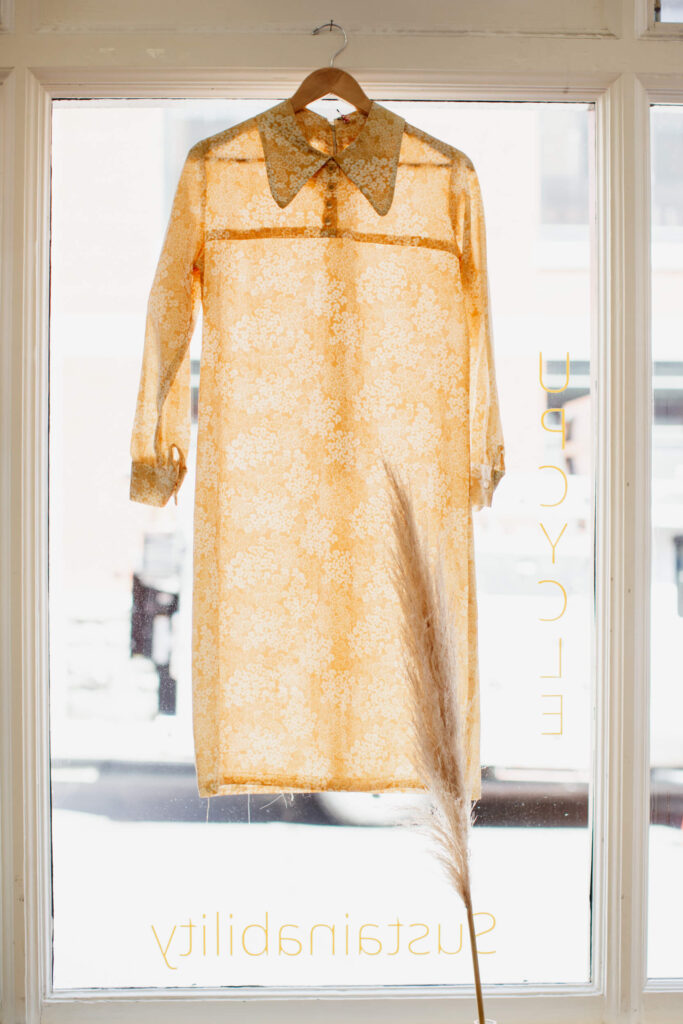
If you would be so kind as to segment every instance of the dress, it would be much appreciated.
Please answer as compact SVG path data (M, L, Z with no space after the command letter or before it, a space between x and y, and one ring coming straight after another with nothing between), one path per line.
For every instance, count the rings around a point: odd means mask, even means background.
M505 468L492 347L483 207L477 175L470 158L378 104L331 121L306 108L296 113L289 99L196 144L186 154L150 295L131 447L130 499L162 507L183 484L190 436L190 342L200 304L203 312L194 503L192 642L192 706L198 792L201 797L235 792L422 789L410 759L409 697L401 646L399 605L388 570L391 535L389 492L381 457L387 458L409 484L421 522L431 539L442 531L457 639L471 797L481 795L476 599L472 511L488 505Z

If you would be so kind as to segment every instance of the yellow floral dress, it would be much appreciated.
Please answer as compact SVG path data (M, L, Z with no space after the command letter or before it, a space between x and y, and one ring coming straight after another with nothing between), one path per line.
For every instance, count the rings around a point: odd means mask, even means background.
M409 485L430 544L442 534L458 642L461 693L472 798L480 796L477 627L472 510L488 505L506 468L493 361L482 198L474 165L464 153L411 125L379 103L331 121L306 108L296 113L289 99L191 147L184 163L149 300L139 389L131 442L130 499L159 507L176 498L186 472L191 423L189 346L200 304L203 312L194 503L192 705L198 791L201 797L235 792L420 789L410 758L410 710L400 638L399 607L389 573L391 537L389 493L381 458L389 459Z

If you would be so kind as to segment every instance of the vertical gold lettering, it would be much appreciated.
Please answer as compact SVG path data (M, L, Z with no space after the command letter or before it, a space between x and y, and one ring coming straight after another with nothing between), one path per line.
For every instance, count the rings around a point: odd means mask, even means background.
M558 674L542 674L540 678L562 678L562 639L561 636L558 640Z
M569 386L570 372L570 366L569 351L566 355L566 383L560 388L548 388L543 382L543 357L542 352L539 352L539 379L541 387L548 393L559 393L565 390Z
M542 712L542 715L547 716L556 716L560 718L560 727L559 731L545 731L540 734L545 735L563 735L563 694L542 694L542 698L555 698L559 699L560 705L559 703L560 711L554 711Z
M564 532L567 527L567 523L564 524L555 542L553 542L546 528L543 523L539 523L542 530L551 546L552 556L551 560L553 564L555 563L556 549L559 542Z
M548 468L556 470L562 476L564 485L564 491L561 498L555 502L540 502L539 504L543 507L553 507L562 503L566 499L568 488L568 482L567 475L561 467L550 464L545 464L538 467L540 469Z
M555 580L547 579L545 580L538 581L539 585L546 583L552 584L558 587L562 593L564 602L562 611L557 616L551 617L537 617L542 621L554 621L562 617L566 611L567 605L567 594L565 589L562 584Z
M566 440L565 415L564 407L559 407L555 408L548 408L544 410L541 416L541 425L546 431L551 432L560 433L562 437L561 449L564 449ZM560 415L561 426L559 428L546 426L545 421L546 414L559 411Z

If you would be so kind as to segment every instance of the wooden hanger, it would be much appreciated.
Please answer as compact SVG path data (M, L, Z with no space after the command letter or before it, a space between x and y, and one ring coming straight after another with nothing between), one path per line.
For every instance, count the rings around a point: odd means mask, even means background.
M334 66L334 60L341 53L348 43L347 35L343 28L331 21L313 30L312 34L318 34L323 28L338 28L344 35L344 45L331 57L329 66L320 68L310 73L302 82L290 100L296 113L312 102L330 93L344 100L368 115L373 102L365 93L356 79L347 72Z

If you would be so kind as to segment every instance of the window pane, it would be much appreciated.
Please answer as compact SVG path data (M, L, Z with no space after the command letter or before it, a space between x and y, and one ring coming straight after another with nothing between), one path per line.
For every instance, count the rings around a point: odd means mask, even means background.
M655 21L679 23L683 22L683 0L654 0L655 6Z
M158 509L129 501L129 450L148 295L182 161L191 144L272 105L275 101L56 101L53 113L52 277L50 355L50 653L55 988L472 983L465 915L423 837L400 826L415 798L408 795L341 793L213 797L209 807L197 796L192 747L190 651L194 448L179 501ZM481 679L483 787L472 844L472 872L484 982L582 982L590 978L591 730L593 711L593 401L591 381L594 184L594 108L584 104L386 102L411 123L467 152L477 169L485 205L497 374L508 468L491 507L475 514ZM192 338L195 431L202 325ZM347 104L321 100L312 107L331 118ZM289 944L278 954L278 932L285 924Z
M683 320L683 182L680 171L683 154L683 105L652 106L652 366L653 406L652 441L651 712L651 798L648 972L649 977L683 977L683 950L679 925L683 917L683 692L677 670L683 638L683 358L681 352L681 324Z

